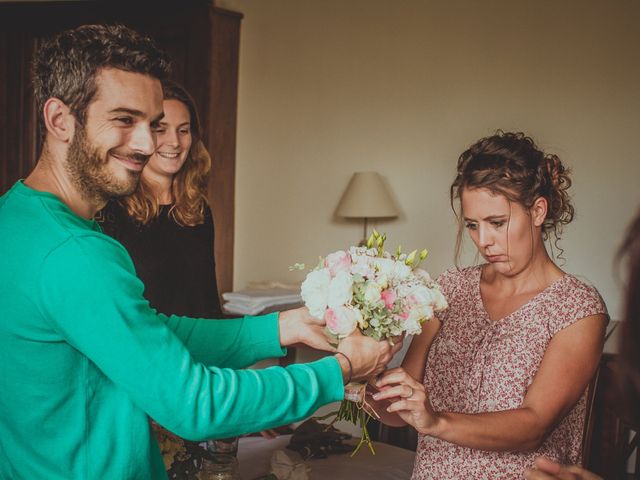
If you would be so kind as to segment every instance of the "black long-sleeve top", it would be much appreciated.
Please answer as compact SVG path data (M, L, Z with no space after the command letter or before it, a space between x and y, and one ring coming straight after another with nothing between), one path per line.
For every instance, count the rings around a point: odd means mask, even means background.
M215 271L214 246L214 225L210 208L206 205L204 223L191 227L180 226L168 216L170 205L162 205L158 218L144 226L130 217L125 208L115 201L111 201L97 217L105 233L122 243L131 256L138 276L145 285L144 296L157 311L168 315L173 314L198 318L222 318Z

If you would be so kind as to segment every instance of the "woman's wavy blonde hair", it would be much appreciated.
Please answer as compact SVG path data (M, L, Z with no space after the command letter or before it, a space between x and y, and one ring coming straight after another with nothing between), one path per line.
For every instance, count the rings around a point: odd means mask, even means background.
M189 112L192 143L184 164L173 178L172 189L173 203L168 214L179 226L193 226L203 223L207 196L208 177L211 167L211 157L201 141L201 132L199 120L194 100L183 87L172 81L166 81L162 83L164 100L177 100L184 104ZM159 199L154 195L150 186L142 176L138 186L133 194L120 200L130 216L142 224L147 224L159 216L160 208Z

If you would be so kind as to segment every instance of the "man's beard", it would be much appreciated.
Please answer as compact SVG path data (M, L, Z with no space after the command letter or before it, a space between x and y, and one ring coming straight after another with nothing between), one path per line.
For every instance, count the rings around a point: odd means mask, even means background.
M102 156L97 148L91 145L88 140L84 126L76 124L76 130L67 154L66 169L69 174L74 185L89 202L96 204L106 203L111 198L130 195L134 192L138 184L141 172L128 170L126 179L119 179L108 170L108 152ZM132 153L124 156L129 156L145 162L149 157Z

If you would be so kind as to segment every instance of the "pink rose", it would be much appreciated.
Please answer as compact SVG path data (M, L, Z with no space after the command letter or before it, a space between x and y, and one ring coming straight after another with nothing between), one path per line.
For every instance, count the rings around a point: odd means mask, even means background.
M344 251L337 251L326 256L324 263L324 266L329 269L331 276L335 277L337 273L343 271L349 273L352 263L350 254Z
M385 304L385 305L388 309L392 309L397 298L396 293L391 289L386 289L381 292L381 298Z
M330 308L326 310L324 318L328 330L333 334L340 338L344 338L350 335L356 328L358 324L362 319L362 316L359 310L349 306L340 306L335 308Z

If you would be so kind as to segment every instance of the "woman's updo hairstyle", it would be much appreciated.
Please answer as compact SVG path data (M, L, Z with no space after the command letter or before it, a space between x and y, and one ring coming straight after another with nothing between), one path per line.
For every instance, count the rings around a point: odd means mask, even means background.
M555 154L546 154L537 147L531 138L522 133L505 132L498 130L495 135L483 138L464 151L458 159L456 177L450 189L450 197L451 205L455 212L454 200L461 198L463 190L483 188L506 197L509 201L518 203L528 210L532 207L536 199L542 197L546 199L548 206L548 211L542 227L543 240L547 240L553 234L556 247L562 252L557 245L561 235L563 226L571 222L574 216L574 209L567 190L571 187L570 172ZM456 247L456 260L459 255L463 228L462 215L459 215L460 225Z

